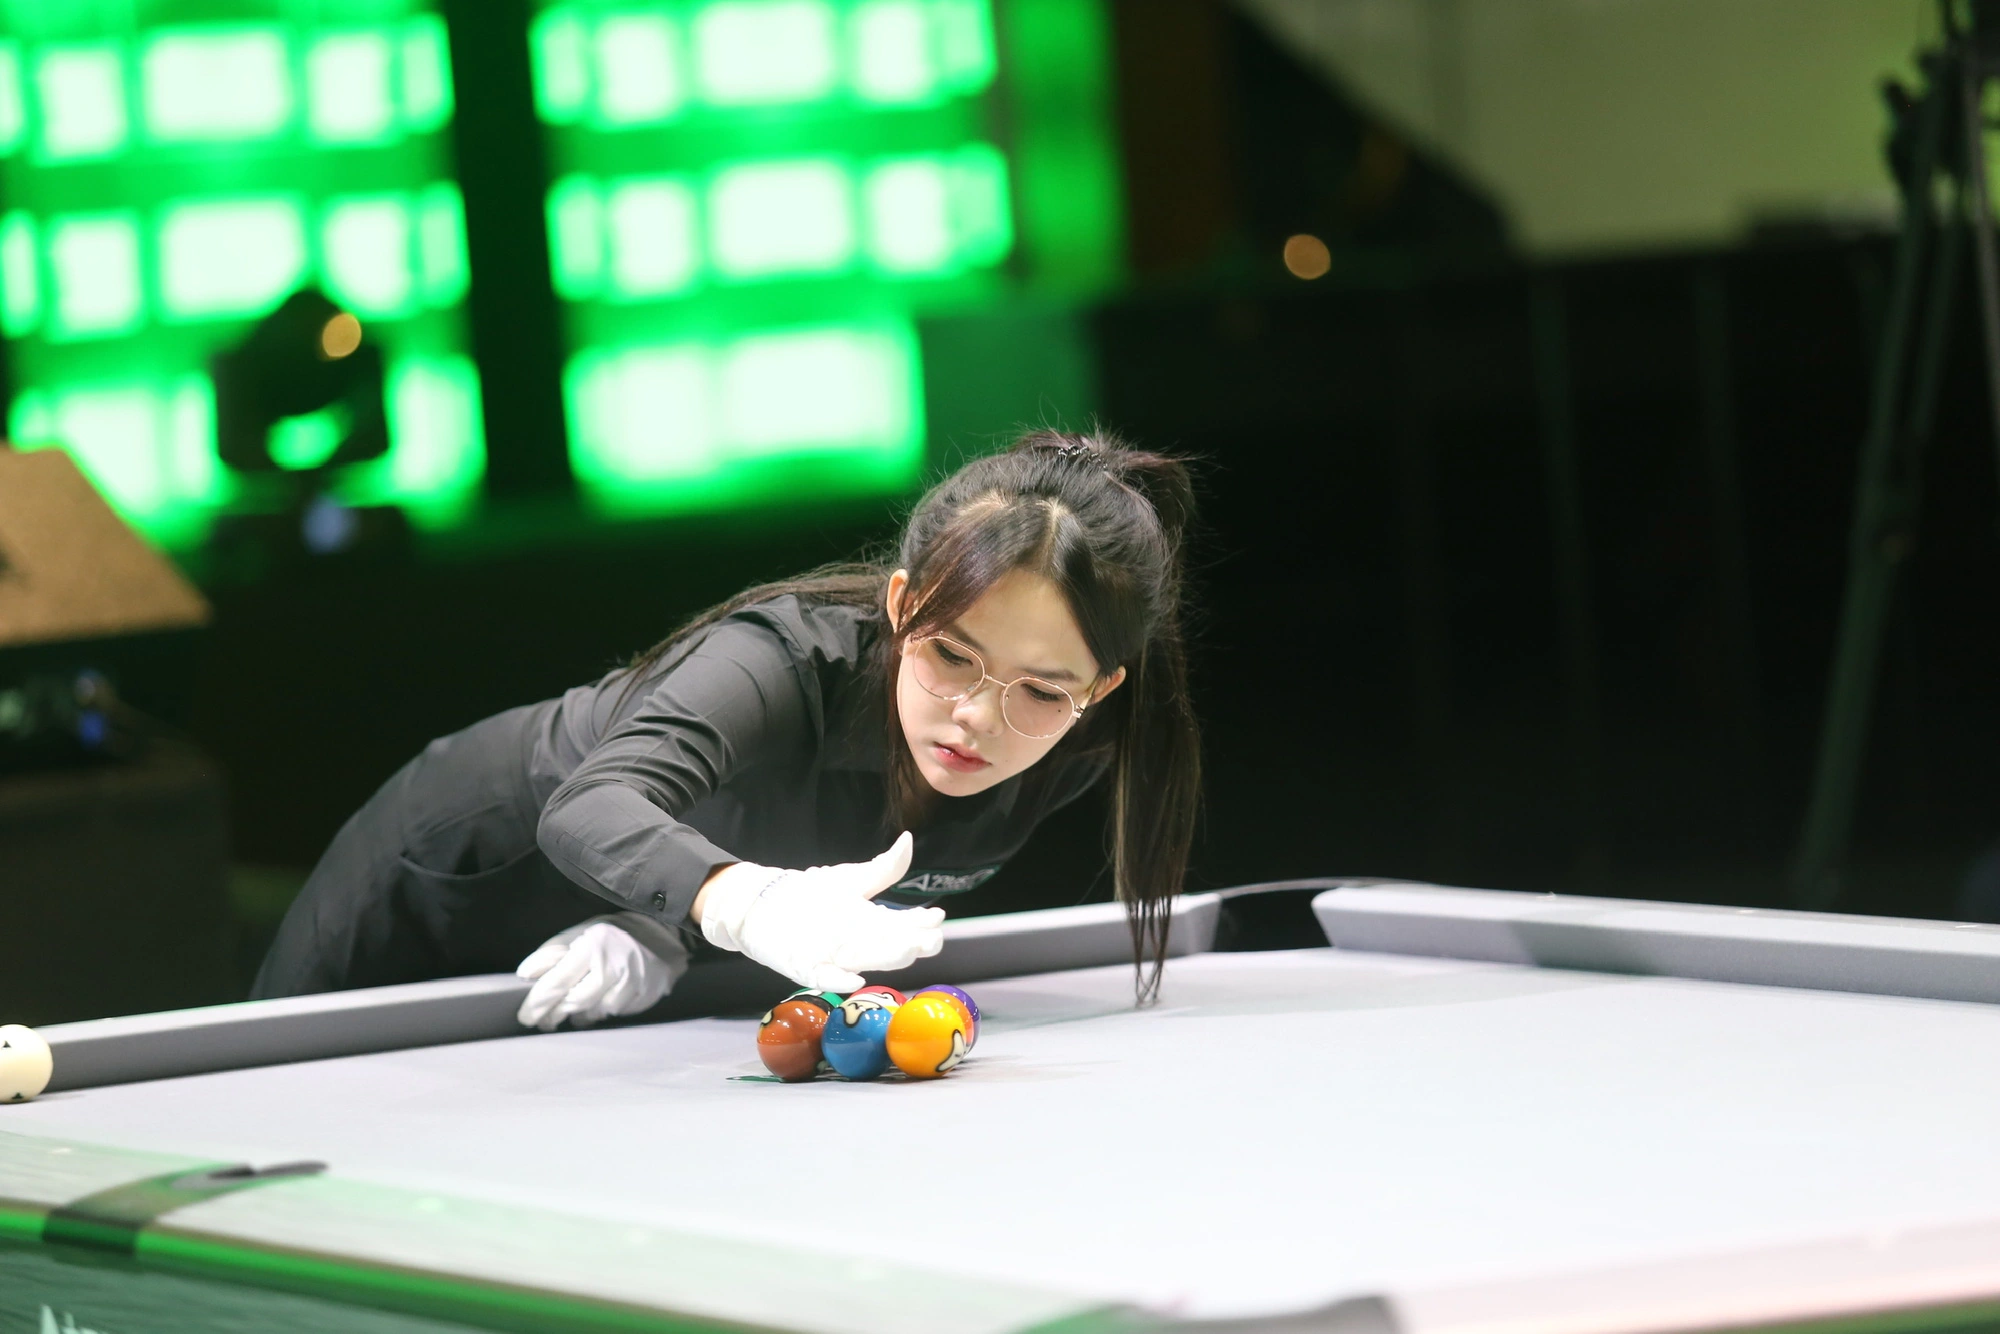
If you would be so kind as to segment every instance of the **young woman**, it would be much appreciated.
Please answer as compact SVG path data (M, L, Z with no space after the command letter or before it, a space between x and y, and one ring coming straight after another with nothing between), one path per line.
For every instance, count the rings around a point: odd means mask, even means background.
M684 933L742 953L811 988L853 991L867 972L902 967L941 948L941 898L969 895L1016 852L1041 820L1109 774L1115 890L1130 917L1141 1000L1156 988L1174 898L1182 884L1199 790L1199 734L1187 697L1180 624L1182 537L1193 506L1182 464L1099 436L1037 431L951 475L919 501L893 563L840 566L753 589L703 614L627 666L559 698L506 712L430 744L344 825L287 914L252 991L267 998L512 968L535 981L519 1017L545 1029L642 1011L661 1000L688 964Z

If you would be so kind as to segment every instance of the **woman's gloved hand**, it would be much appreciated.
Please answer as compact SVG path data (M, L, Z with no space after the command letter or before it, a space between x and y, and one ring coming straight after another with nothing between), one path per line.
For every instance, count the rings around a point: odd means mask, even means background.
M810 989L851 992L865 985L864 972L901 968L941 950L944 913L938 908L895 910L871 902L874 897L903 879L911 862L913 840L907 831L888 850L870 861L790 871L740 862L715 873L702 890L700 921L705 938L723 948L738 951Z
M581 1027L611 1016L640 1013L662 1000L689 965L688 952L676 933L636 914L616 914L583 922L556 935L522 961L516 975L535 982L516 1014L520 1024L550 1032L566 1019Z

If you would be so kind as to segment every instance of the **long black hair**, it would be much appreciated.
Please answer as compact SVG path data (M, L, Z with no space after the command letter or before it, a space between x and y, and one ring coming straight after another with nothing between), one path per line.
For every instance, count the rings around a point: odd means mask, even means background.
M1200 732L1189 700L1183 631L1183 542L1195 510L1191 482L1183 461L1128 446L1109 433L1034 430L1001 452L973 460L930 489L911 512L895 550L862 561L837 564L752 588L698 615L627 665L633 686L709 626L748 606L791 594L805 602L881 609L892 570L907 570L910 590L900 626L883 628L869 669L885 692L890 821L893 828L917 827L933 798L902 736L894 699L897 662L909 637L940 631L970 608L1003 576L1018 569L1048 578L1062 592L1094 660L1104 674L1125 666L1128 678L1057 742L1056 752L1099 758L1109 765L1112 785L1110 838L1115 894L1127 911L1141 1003L1157 994L1175 898L1183 887L1200 792Z

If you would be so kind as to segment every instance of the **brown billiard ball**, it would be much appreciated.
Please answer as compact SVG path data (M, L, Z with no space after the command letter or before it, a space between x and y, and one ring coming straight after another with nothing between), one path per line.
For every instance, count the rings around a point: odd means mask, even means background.
M829 1010L824 1001L816 997L794 998L781 1002L761 1018L757 1036L758 1054L766 1068L785 1082L803 1082L813 1078L821 1064L821 1041Z

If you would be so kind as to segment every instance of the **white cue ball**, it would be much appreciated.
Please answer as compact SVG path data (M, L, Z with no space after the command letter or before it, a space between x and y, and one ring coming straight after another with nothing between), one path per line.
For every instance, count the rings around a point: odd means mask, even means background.
M21 1025L0 1025L0 1103L24 1102L34 1099L46 1088L52 1075L53 1063L52 1052L46 1041L32 1029Z

